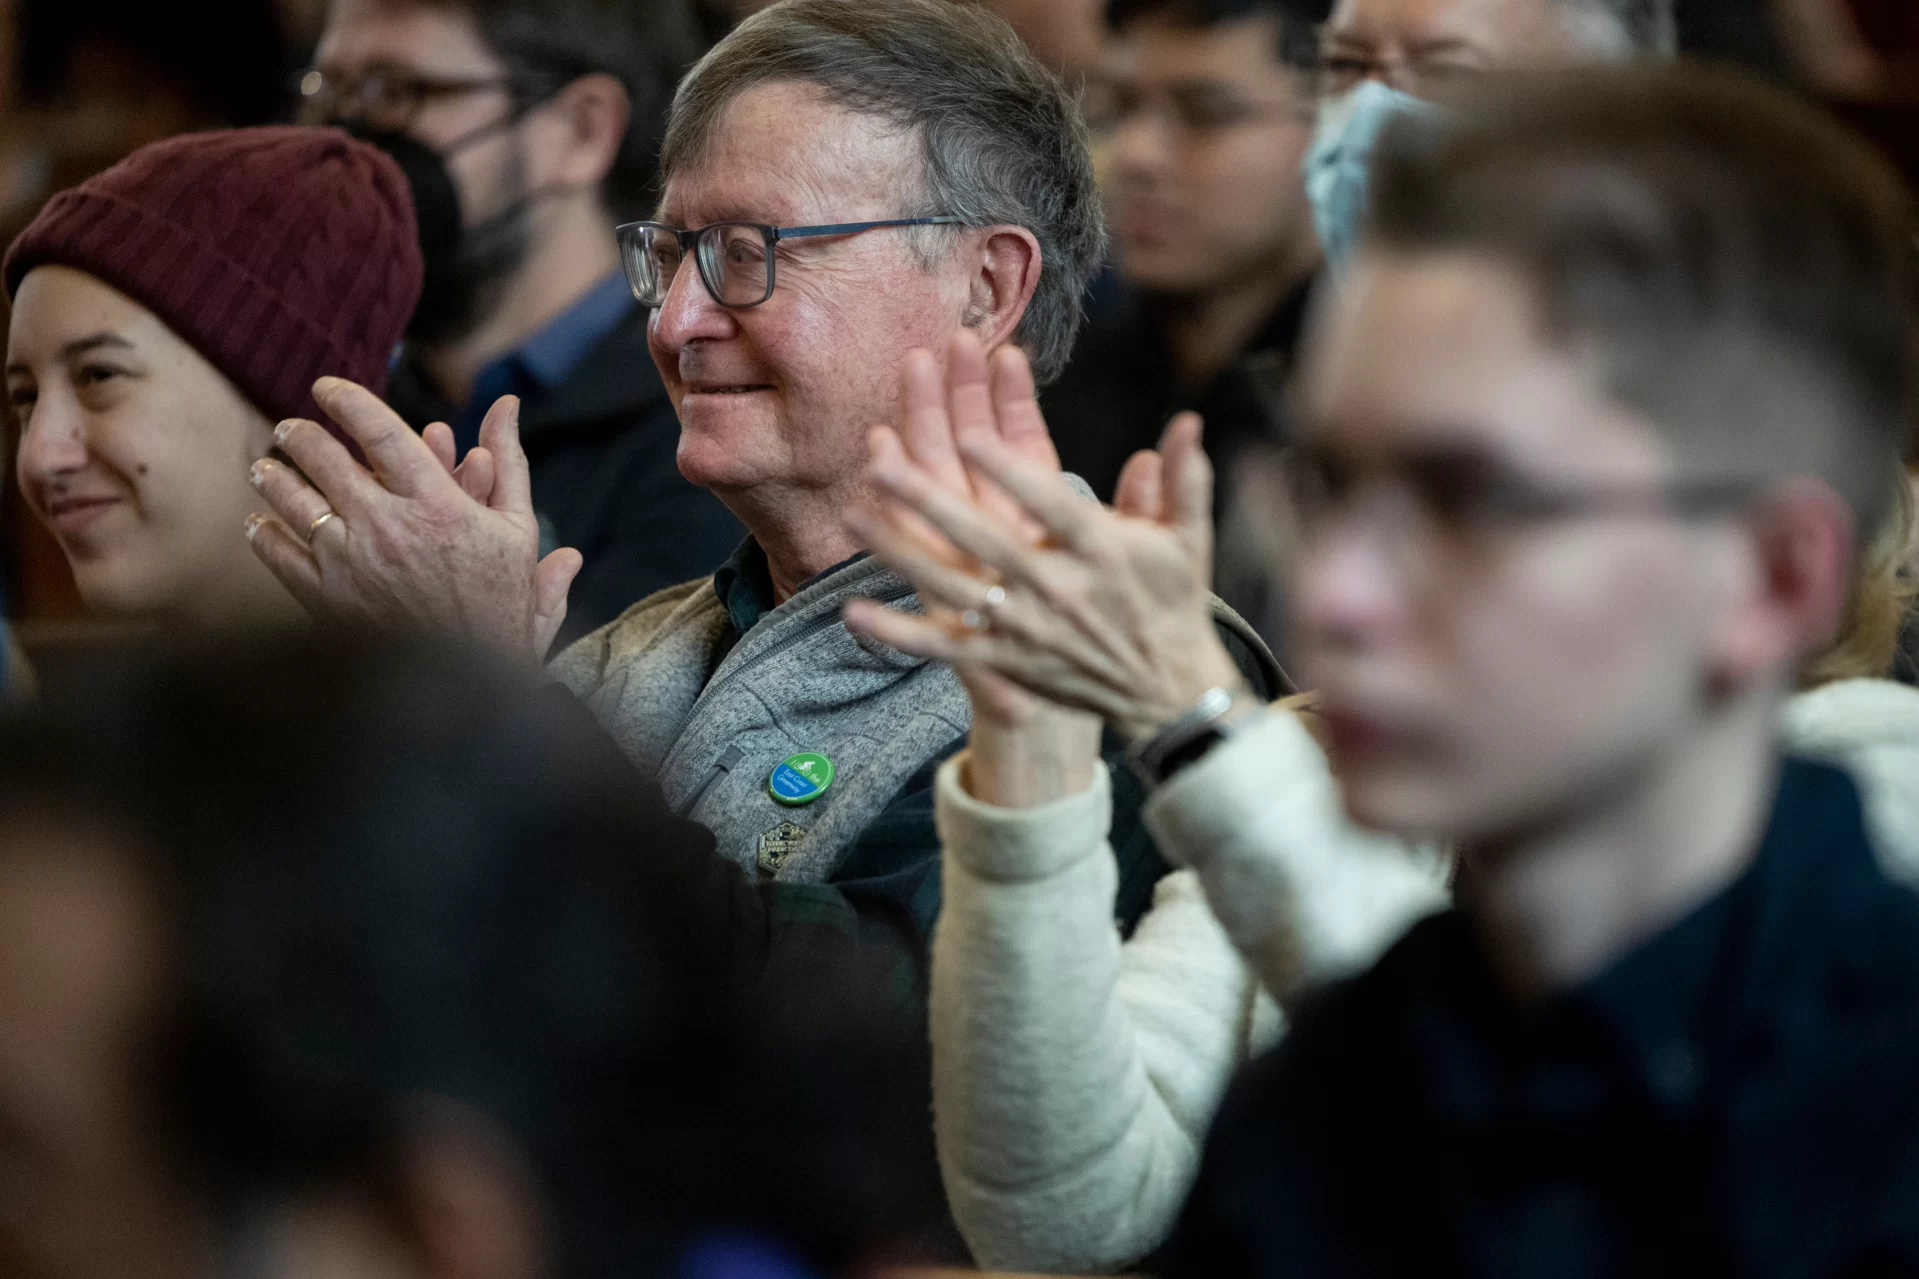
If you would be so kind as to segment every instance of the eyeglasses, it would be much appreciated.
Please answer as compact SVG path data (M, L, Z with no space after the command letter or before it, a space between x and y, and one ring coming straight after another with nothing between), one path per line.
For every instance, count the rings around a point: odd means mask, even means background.
M509 91L519 98L534 92L536 85L526 77L514 75L458 78L439 78L378 69L360 77L330 77L318 70L309 70L299 79L299 119L310 124L344 121L360 122L378 129L400 131L409 128L426 103L435 99L491 91Z
M615 229L622 262L632 293L643 306L656 307L663 305L689 247L708 293L723 307L748 310L770 299L775 287L775 246L783 240L855 234L886 228L965 224L960 217L940 216L782 228L753 222L727 221L689 230L654 222L630 222Z
M1698 521L1732 514L1749 505L1765 483L1757 479L1699 478L1650 483L1551 485L1520 476L1476 454L1444 451L1418 454L1381 464L1360 464L1310 444L1290 451L1283 462L1296 529L1302 543L1311 544L1336 522L1355 514L1362 498L1371 495L1370 514L1375 527L1383 523L1402 557L1432 568L1440 561L1457 562L1489 549L1502 536L1545 524L1582 519L1668 517Z
M1161 91L1147 92L1128 84L1107 82L1088 86L1085 108L1090 126L1102 134L1113 132L1135 120L1148 117L1161 119L1169 129L1189 141L1198 142L1242 125L1279 122L1310 125L1315 117L1314 107L1304 99L1288 103L1256 102L1227 87L1208 83L1178 84Z

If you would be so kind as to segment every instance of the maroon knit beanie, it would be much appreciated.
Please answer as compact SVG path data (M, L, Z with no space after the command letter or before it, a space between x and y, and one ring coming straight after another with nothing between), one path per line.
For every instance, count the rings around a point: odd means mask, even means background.
M315 379L332 374L383 392L391 360L418 300L423 270L409 186L392 158L335 128L270 127L185 135L147 146L113 168L53 198L9 249L2 269L9 299L34 267L56 263L85 271L151 310L273 420L302 416L325 422L310 394Z

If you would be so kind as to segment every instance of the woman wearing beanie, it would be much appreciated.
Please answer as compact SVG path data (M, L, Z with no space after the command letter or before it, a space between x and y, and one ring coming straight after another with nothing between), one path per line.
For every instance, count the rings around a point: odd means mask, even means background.
M407 183L392 159L336 130L278 127L187 135L149 146L112 169L54 198L10 248L3 277L13 305L6 374L12 414L20 433L18 476L25 500L61 543L87 604L101 614L204 627L270 625L298 620L299 608L250 552L243 524L257 503L248 468L272 449L275 424L293 416L323 420L310 396L316 378L335 374L379 390L419 293L422 271Z

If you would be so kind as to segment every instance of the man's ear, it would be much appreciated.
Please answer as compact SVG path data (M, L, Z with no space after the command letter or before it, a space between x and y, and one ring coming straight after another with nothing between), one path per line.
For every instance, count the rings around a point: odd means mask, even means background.
M421 1272L442 1279L537 1279L551 1271L546 1254L549 1240L542 1199L533 1173L518 1147L498 1125L479 1112L435 1098L420 1105L401 1140L390 1186L398 1225L419 1260Z
M1753 568L1745 588L1718 629L1715 646L1715 674L1729 686L1737 686L1782 666L1794 672L1833 641L1844 618L1856 575L1854 519L1849 505L1824 483L1808 478L1792 478L1772 488L1746 516L1746 550Z
M974 255L966 309L961 322L974 331L989 352L1011 339L1025 313L1040 280L1042 257L1039 242L1031 231L1023 227L1003 225L972 232L973 240L963 251Z
M575 78L538 111L539 145L535 148L530 179L535 189L546 187L569 188L595 187L602 183L617 161L630 123L632 104L624 85L614 75L594 73Z

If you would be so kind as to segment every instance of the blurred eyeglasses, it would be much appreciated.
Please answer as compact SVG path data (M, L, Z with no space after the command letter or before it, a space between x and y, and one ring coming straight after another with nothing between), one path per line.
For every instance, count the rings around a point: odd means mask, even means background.
M633 294L642 305L656 307L664 302L689 250L708 293L722 306L739 310L755 307L770 299L776 284L775 246L784 240L858 234L877 229L963 224L963 219L952 216L931 217L789 227L739 221L718 222L690 231L655 222L630 222L615 229L622 262Z
M1190 142L1199 142L1242 125L1282 122L1310 125L1315 117L1312 105L1304 101L1282 102L1255 101L1225 85L1201 82L1174 85L1162 91L1144 92L1134 86L1118 83L1093 84L1087 90L1085 105L1088 121L1097 132L1110 134L1136 120L1149 118L1161 121L1171 131Z
M1579 520L1664 517L1700 521L1734 514L1752 502L1765 481L1723 478L1677 479L1660 483L1567 484L1523 477L1474 452L1440 449L1410 453L1384 463L1358 463L1324 448L1306 444L1289 451L1283 462L1298 548L1311 546L1337 524L1359 517L1395 551L1401 563L1423 577L1495 550L1508 536L1548 524Z
M525 77L508 75L479 77L434 77L389 70L349 78L329 76L318 70L308 70L299 80L300 105L297 112L302 123L317 124L341 121L360 123L382 130L402 131L410 127L424 106L431 101L485 92L507 91L522 99L535 87Z

